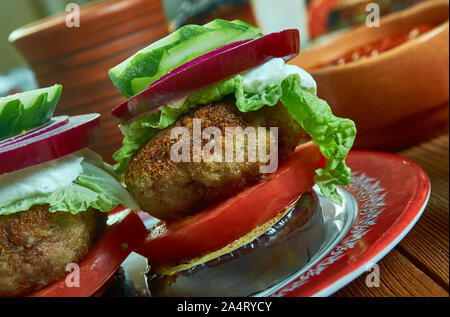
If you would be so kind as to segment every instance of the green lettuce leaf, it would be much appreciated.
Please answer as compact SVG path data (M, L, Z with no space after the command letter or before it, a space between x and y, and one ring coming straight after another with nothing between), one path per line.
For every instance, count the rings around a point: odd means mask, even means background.
M104 212L108 212L120 204L137 211L138 206L125 188L119 183L117 179L101 168L85 161L82 161L83 172L74 182L74 183L92 191L97 194L97 200L90 205L94 208Z
M280 99L282 103L287 109L289 113L303 128L312 138L312 141L320 148L321 152L328 160L324 169L320 169L316 171L315 182L319 187L322 193L335 203L342 204L342 199L337 190L337 186L344 186L349 184L351 180L351 172L350 168L346 166L345 160L353 144L356 134L356 128L354 122L349 119L339 118L333 115L329 106L326 102L315 95L300 88L300 80L299 76L291 75L282 82L282 94Z
M300 75L292 74L282 81L281 85L269 85L259 92L248 92L244 90L243 78L239 75L196 92L188 96L181 108L177 109L170 108L166 105L158 112L142 116L137 119L124 129L125 135L122 148L114 154L114 159L118 162L115 167L117 173L121 174L125 171L129 158L161 129L166 128L175 122L179 116L201 105L219 101L228 95L234 95L236 102L236 107L242 112L255 111L265 106L273 106L280 101L287 109L289 113L311 137L314 143L318 145L323 155L329 159L324 169L317 170L315 180L323 194L335 203L342 204L342 199L337 192L337 186L345 186L351 181L351 170L345 165L345 159L353 144L356 133L356 129L352 120L334 117L328 104L316 96L313 92L305 90L301 85Z
M87 210L90 206L96 202L98 194L88 189L78 185L73 184L71 185L47 195L38 195L19 200L9 204L0 208L0 215L7 215L22 211L30 210L31 206L48 204L50 205L49 212L65 211L74 214Z
M83 171L74 182L70 185L48 194L43 194L18 200L0 208L0 215L7 215L22 211L26 211L35 205L39 205L50 204L49 212L63 211L75 214L86 211L90 206L103 212L108 212L114 208L121 204L134 210L138 209L137 205L126 190L120 184L117 179L101 168L84 160L81 164Z

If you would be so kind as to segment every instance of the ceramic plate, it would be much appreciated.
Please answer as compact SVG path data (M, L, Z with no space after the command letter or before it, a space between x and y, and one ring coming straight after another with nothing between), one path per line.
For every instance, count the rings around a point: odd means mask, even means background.
M400 242L418 220L426 206L430 195L430 182L428 177L420 166L408 159L393 154L369 151L352 151L348 157L347 162L352 169L352 183L344 189L353 196L358 206L356 218L343 238L326 254L307 270L274 288L267 296L329 296L355 279L381 259Z

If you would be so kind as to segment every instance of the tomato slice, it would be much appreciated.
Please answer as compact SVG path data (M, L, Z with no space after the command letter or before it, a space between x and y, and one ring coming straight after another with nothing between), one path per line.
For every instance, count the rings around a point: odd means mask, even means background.
M66 277L41 290L30 295L33 297L89 297L94 295L108 280L117 270L123 262L133 250L145 237L148 232L138 214L130 211L127 216L121 221L108 227L96 243L88 255L79 265L79 287L69 287L66 282Z
M310 142L298 147L292 155L280 165L276 173L269 176L270 180L265 180L233 197L196 215L174 222L161 222L150 229L150 233L136 251L149 259L150 263L159 264L178 261L186 258L198 256L221 248L251 231L256 227L265 223L277 215L301 194L311 189L314 184L313 178L315 174L315 170L324 166L326 160L320 152L318 147Z

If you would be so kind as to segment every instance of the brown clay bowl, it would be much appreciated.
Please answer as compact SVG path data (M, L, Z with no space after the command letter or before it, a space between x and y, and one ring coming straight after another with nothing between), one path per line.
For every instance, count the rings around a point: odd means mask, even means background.
M35 73L40 76L46 76L83 66L88 62L97 62L109 57L114 54L122 53L126 56L131 53L123 50L125 45L130 51L135 51L137 48L142 46L142 38L146 38L148 39L147 43L151 43L150 39L154 38L157 39L156 35L165 35L167 32L167 27L164 17L155 25L144 26L145 28L129 34L124 37L119 37L113 40L101 43L94 49L81 50L58 58L52 59L50 63L37 63L34 67Z
M358 131L355 147L394 150L420 142L448 128L449 74L449 2L445 0L435 0L422 3L405 10L381 18L379 27L360 26L341 35L327 42L307 50L290 62L309 71L318 83L318 95L329 103L336 115L350 118L355 121ZM435 25L434 29L404 43L377 56L360 60L343 65L320 67L352 50L390 35L395 35L407 31L420 24L430 24Z
M22 53L28 62L32 63L45 61L75 51L88 48L142 29L152 23L159 23L160 17L156 20L149 15L157 12L164 17L161 0L106 0L81 7L80 18L80 28L67 28L66 23L66 12L29 24L16 30L11 34L9 39Z

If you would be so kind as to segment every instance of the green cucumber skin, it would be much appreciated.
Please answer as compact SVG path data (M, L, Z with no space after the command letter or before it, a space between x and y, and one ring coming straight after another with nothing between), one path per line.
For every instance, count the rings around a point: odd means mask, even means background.
M259 29L239 20L229 21L217 19L202 26L194 25L188 25L183 27L166 37L154 43L138 52L123 62L109 70L109 76L115 86L125 97L130 98L167 73L185 63L207 52L224 45L241 40L255 38L262 35Z
M175 46L164 52L162 57L159 62L159 67L156 71L156 73L151 74L147 72L149 68L145 69L145 66L151 66L144 62L143 61L147 58L141 54L142 58L134 60L133 66L137 64L141 66L140 72L133 74L135 76L130 76L131 80L131 87L133 95L145 89L150 83L155 81L167 73L165 70L172 70L193 59L213 49L221 46L224 41L228 43L242 34L232 30L219 29L202 34L202 36L198 36L187 41L182 42ZM144 77L149 79L144 81L138 86L134 85L136 80L141 81L139 80Z
M62 90L62 85L55 85L47 88L22 93L17 95L5 97L4 100L11 99L2 105L0 100L0 139L12 136L38 127L50 121L60 97ZM34 94L38 95L35 97L32 96Z

